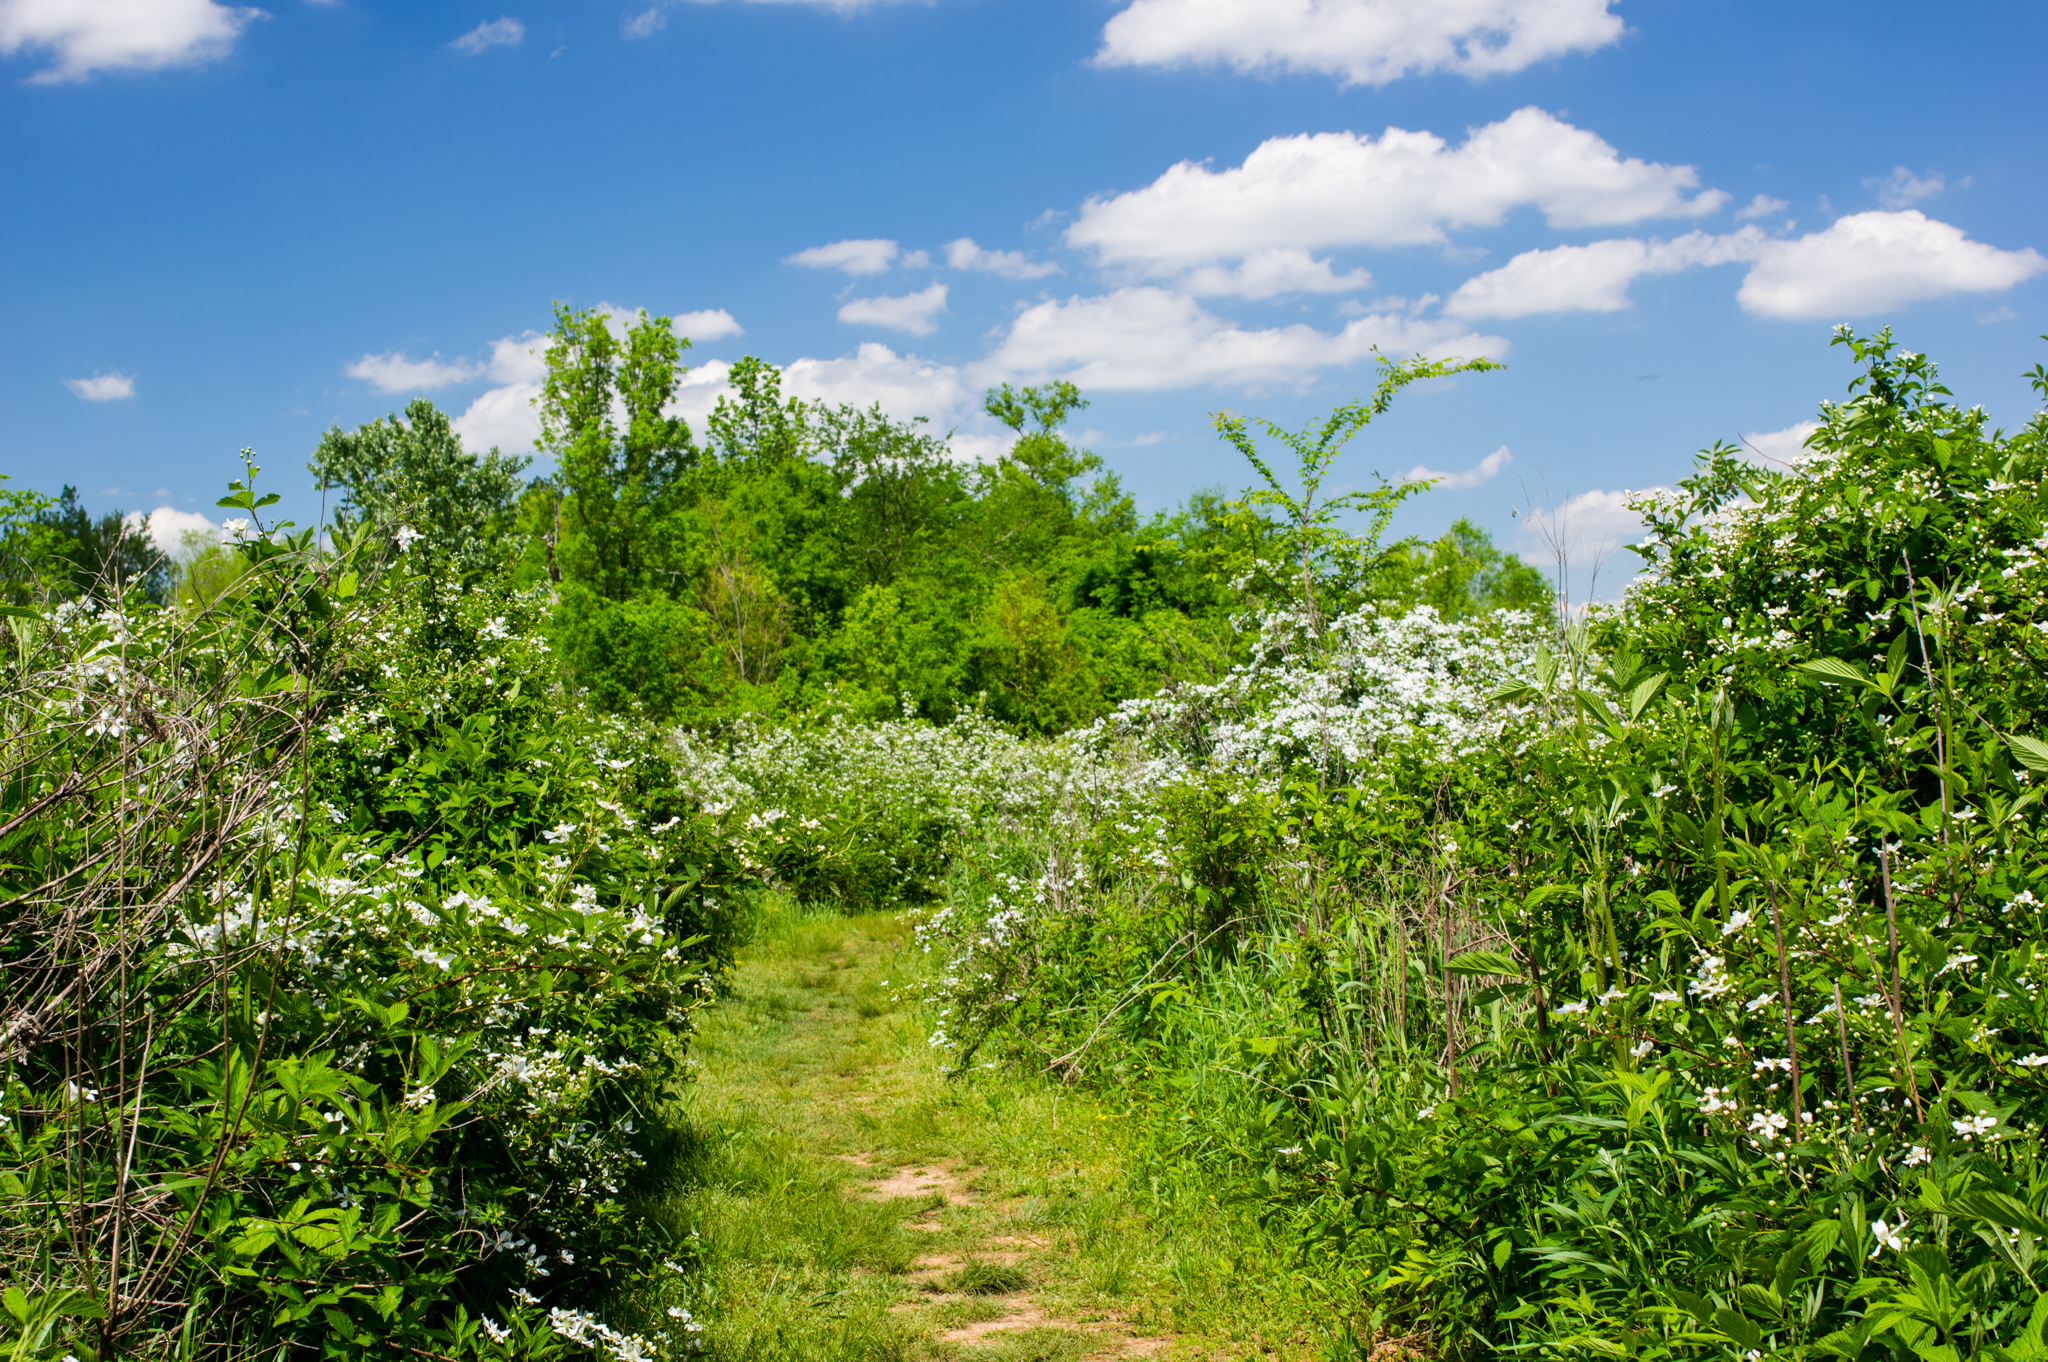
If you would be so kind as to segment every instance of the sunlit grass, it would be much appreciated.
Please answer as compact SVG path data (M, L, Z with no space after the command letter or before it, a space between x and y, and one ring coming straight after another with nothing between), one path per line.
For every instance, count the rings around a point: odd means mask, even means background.
M704 1322L709 1355L734 1362L896 1358L927 1362L1108 1357L1123 1337L1172 1335L1184 1354L1330 1355L1314 1304L1300 1298L1280 1247L1249 1220L1219 1206L1202 1171L1148 1165L1142 1129L1103 1097L1013 1071L979 1070L966 1080L945 1078L919 1009L921 958L899 916L838 917L764 900L729 996L708 1014L695 1046L698 1078L687 1098L690 1140L675 1164L659 1215L689 1270L619 1306L620 1319L686 1307ZM935 1171L943 1187L886 1183L910 1170ZM990 1329L968 1342L946 1342L944 1332L979 1325ZM1026 1299L1043 1317L1018 1314Z

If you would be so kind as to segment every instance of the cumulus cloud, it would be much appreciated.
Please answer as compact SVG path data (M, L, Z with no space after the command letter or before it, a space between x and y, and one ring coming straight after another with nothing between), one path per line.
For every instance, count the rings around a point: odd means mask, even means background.
M1944 177L1937 173L1923 178L1915 175L1904 166L1898 166L1887 177L1875 177L1864 180L1864 186L1876 190L1879 203L1886 209L1905 209L1925 199L1939 195L1946 188Z
M1335 75L1349 84L1381 85L1408 75L1446 71L1474 78L1520 70L1546 58L1596 49L1616 41L1625 30L1621 19L1610 12L1614 0L1136 0L1107 23L1095 61L1102 66L1227 65L1246 72L1284 70Z
M905 420L923 417L942 427L979 397L958 368L897 353L887 345L871 342L860 345L854 355L833 359L800 358L783 369L784 390L797 396L834 405L845 403L863 407L878 403L892 416Z
M1789 206L1787 201L1759 193L1745 206L1734 213L1737 220L1751 220L1783 212Z
M946 309L947 285L935 282L925 289L908 295L871 297L851 300L840 308L837 315L842 322L875 325L925 336L936 329L935 316Z
M1311 381L1318 370L1352 363L1380 349L1389 353L1499 357L1508 347L1501 337L1476 335L1456 324L1375 313L1356 319L1336 334L1303 325L1250 330L1210 313L1185 294L1149 286L1125 288L1105 295L1044 302L1021 312L997 349L979 368L990 380L1067 378L1090 390L1162 390L1202 384L1299 387Z
M100 70L147 69L196 64L225 56L245 27L265 14L260 9L220 5L212 0L0 0L0 56L13 56L24 51L47 52L53 63L29 78L34 83L72 82Z
M1701 266L1757 259L1768 243L1760 230L1751 226L1726 236L1692 232L1669 242L1626 238L1526 252L1514 257L1507 265L1468 280L1451 297L1443 310L1452 316L1508 318L1571 311L1612 312L1633 307L1627 288L1639 275L1673 273Z
M1739 441L1746 449L1752 461L1783 470L1803 454L1806 440L1821 427L1817 420L1807 420L1778 431L1745 433Z
M1479 486L1493 479L1512 461L1512 456L1507 446L1503 445L1483 458L1471 468L1457 471L1433 470L1420 463L1401 476L1408 481L1431 481L1437 489L1462 490Z
M709 342L744 334L743 329L727 310L721 309L710 309L677 314L672 317L672 328L677 334L694 342Z
M1070 245L1091 250L1102 263L1161 276L1282 247L1307 251L1342 247L1444 244L1449 229L1496 226L1513 209L1534 205L1556 227L1598 226L1709 213L1727 201L1721 190L1699 191L1696 169L1624 158L1603 139L1531 106L1471 132L1457 148L1434 134L1390 128L1378 139L1346 132L1275 137L1259 145L1239 166L1218 171L1193 161L1180 162L1143 189L1087 200L1065 238Z
M167 506L161 506L148 514L131 512L124 519L124 526L130 533L144 533L159 553L172 558L189 557L209 541L218 542L223 528L204 515Z
M382 393L430 391L473 379L483 372L482 367L465 360L444 363L438 355L422 360L412 360L402 352L395 351L382 354L367 354L344 368L347 376L366 382Z
M452 41L449 46L470 56L475 56L493 47L518 45L523 41L525 30L523 23L516 18L502 17L496 20L484 22Z
M875 274L887 271L900 253L898 242L887 239L850 239L807 249L785 258L785 263L814 268L839 269L852 276Z
M1252 253L1236 266L1210 265L1195 268L1180 281L1184 290L1198 296L1232 296L1260 299L1291 293L1334 293L1355 291L1371 286L1372 275L1361 268L1337 275L1328 260L1313 257L1306 251L1293 248L1275 248Z
M1915 209L1896 212L1875 211L1843 217L1827 229L1792 240L1767 242L1736 296L1744 309L1754 314L1786 319L1827 319L1868 315L1959 293L1987 293L2007 289L2048 269L2048 260L2031 248L2009 252L1969 239L1960 228L1928 218Z
M980 247L971 238L963 238L946 243L946 265L955 270L986 272L1013 279L1034 279L1061 272L1057 264L1033 261L1024 252L989 250Z
M65 379L65 385L79 398L93 403L132 399L135 395L135 378L115 371L81 379Z

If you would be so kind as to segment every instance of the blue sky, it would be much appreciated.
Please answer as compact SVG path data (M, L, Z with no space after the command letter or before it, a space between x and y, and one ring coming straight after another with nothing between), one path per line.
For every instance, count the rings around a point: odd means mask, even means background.
M997 447L977 402L986 384L1071 376L1094 401L1074 425L1149 510L1246 474L1208 429L1219 406L1298 423L1369 390L1371 348L1501 356L1507 371L1412 391L1353 453L1353 476L1424 469L1455 476L1405 509L1399 528L1428 534L1467 514L1512 546L1534 549L1513 507L1571 506L1584 545L1627 536L1622 491L1671 483L1702 444L1751 434L1770 453L1850 376L1831 326L1884 324L1938 359L1956 392L2014 424L2033 407L2019 372L2041 358L2048 324L2048 86L2037 73L2048 8L1991 0L1966 6L1661 0L941 0L899 3L269 0L262 11L204 0L0 0L0 288L0 470L43 490L75 482L93 507L206 513L249 445L301 520L317 509L302 465L319 435L432 395L475 444L528 447L534 339L557 301L679 314L696 344L684 411L704 411L726 363L752 353L784 366L793 391L931 417L970 455Z

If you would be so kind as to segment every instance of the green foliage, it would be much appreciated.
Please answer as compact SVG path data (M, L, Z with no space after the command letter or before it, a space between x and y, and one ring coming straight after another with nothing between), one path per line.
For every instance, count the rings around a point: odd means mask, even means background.
M606 600L625 600L644 588L663 563L662 522L682 477L699 459L686 422L663 414L684 372L678 357L688 342L674 335L667 318L642 315L621 340L613 337L605 314L557 305L555 325L545 357L547 372L538 403L542 429L539 446L556 457L566 533L555 547L567 576L585 581Z
M547 1357L606 1334L569 1310L660 1268L664 1245L641 1228L648 1167L670 1146L691 1020L731 955L744 867L660 747L585 710L559 686L537 627L545 602L489 582L471 588L383 549L371 525L326 551L311 533L262 524L253 468L222 503L258 522L234 546L236 589L177 610L85 599L14 620L0 703L0 951L9 977L0 1080L0 1259L7 1264L0 1344L20 1358L152 1350Z
M1346 444L1389 407L1400 390L1412 382L1464 372L1485 372L1502 367L1488 359L1431 361L1420 358L1396 362L1379 357L1380 379L1370 400L1337 407L1325 420L1292 432L1264 419L1255 423L1296 457L1298 490L1291 492L1258 449L1245 419L1225 410L1213 418L1219 434L1249 461L1264 483L1247 491L1239 503L1240 511L1258 514L1277 511L1276 558L1287 570L1261 562L1251 578L1256 590L1271 601L1299 600L1314 617L1343 607L1342 599L1319 599L1318 582L1325 598L1353 594L1378 565L1381 537L1398 505L1427 483L1380 484L1318 500L1322 487ZM1368 521L1362 533L1349 528L1343 517L1362 512Z
M2040 1132L2048 1121L2048 1017L2039 1006L2048 852L2041 825L2044 530L2043 417L2008 435L1951 402L1925 357L1844 334L1861 372L1790 474L1756 469L1717 445L1674 499L1646 504L1645 575L1622 605L1555 632L1474 700L1420 660L1434 609L1366 635L1345 616L1321 635L1380 640L1379 652L1293 647L1293 609L1266 626L1279 660L1153 703L1101 737L1054 806L963 868L925 935L946 960L944 1034L961 1062L994 1048L1039 1067L1141 1093L1161 1167L1214 1167L1299 1237L1314 1272L1364 1276L1358 1339L1460 1357L1492 1354L1917 1358L2038 1357L2048 1314L2038 1254L2048 1215ZM1449 614L1477 604L1454 562L1441 579ZM1425 556L1409 551L1407 599L1426 600ZM1483 615L1444 635L1477 644ZM1478 679L1463 642L1452 674Z
M323 492L334 490L342 494L334 516L337 531L348 536L358 525L373 524L407 550L432 560L434 571L449 569L471 582L502 568L503 542L521 486L519 475L529 460L492 451L480 456L464 452L447 416L424 397L409 402L404 419L395 415L370 422L349 433L333 427L322 439L308 465Z

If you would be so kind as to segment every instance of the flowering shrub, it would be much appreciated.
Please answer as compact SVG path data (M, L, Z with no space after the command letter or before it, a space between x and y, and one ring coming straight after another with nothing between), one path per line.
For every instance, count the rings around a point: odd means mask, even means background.
M1323 638L1272 620L1259 658L1217 686L1130 705L1078 742L1035 830L1000 841L925 932L942 961L943 1037L964 1061L991 1046L1062 1074L1126 1083L1172 1155L1228 1169L1315 1253L1374 1284L1350 1312L1362 1343L1393 1333L1447 1355L1522 1350L1655 1356L2036 1357L2048 1352L2039 1250L2048 1229L2048 1019L2039 1002L2048 852L2041 831L2043 633L2036 571L2048 542L2042 417L2009 436L1949 403L1925 357L1844 335L1863 370L1847 403L1825 407L1811 457L1784 474L1750 467L1717 447L1674 499L1648 505L1647 573L1622 604L1538 642L1512 617L1470 634L1427 616L1337 621Z
M721 826L746 858L748 869L807 901L839 904L851 912L932 901L964 835L1036 807L1043 776L1034 748L977 713L967 713L943 728L914 718L854 725L836 717L812 729L743 728L727 743L713 744L680 732L670 739L677 778L705 811L724 820Z
M323 1355L551 1356L580 1343L630 1359L687 1349L690 1320L655 1340L610 1329L581 1312L623 1283L667 1270L635 1199L668 1145L691 1021L729 955L738 859L646 740L586 714L556 682L533 623L543 603L492 587L460 591L428 572L372 561L373 535L324 552L311 537L249 532L237 548L240 580L210 608L170 611L131 602L15 614L0 707L0 943L10 979L0 1023L0 1227L7 1307L0 1334L14 1357L84 1356L171 1338L248 1350L318 1348Z

